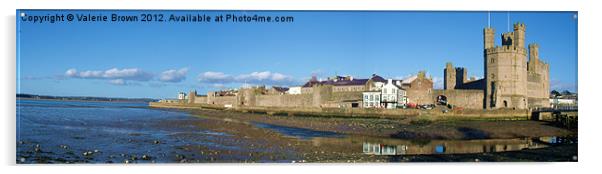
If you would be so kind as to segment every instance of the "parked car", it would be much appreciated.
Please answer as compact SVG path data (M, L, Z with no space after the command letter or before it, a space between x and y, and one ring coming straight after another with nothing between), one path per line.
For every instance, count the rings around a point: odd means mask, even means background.
M423 104L425 105L421 105L417 108L422 109L430 110L435 108L435 105L433 104Z

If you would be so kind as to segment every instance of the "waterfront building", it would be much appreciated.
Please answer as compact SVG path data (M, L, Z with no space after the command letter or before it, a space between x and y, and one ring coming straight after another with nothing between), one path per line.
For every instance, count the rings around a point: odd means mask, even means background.
M373 74L371 78L365 79L358 79L351 76L340 76L330 77L326 80L322 81L318 80L314 77L309 81L302 86L302 93L312 93L311 88L316 85L332 85L332 92L359 92L366 91L366 89L371 89L380 84L376 83L384 84L386 80L380 76Z
M301 90L302 87L300 86L293 86L295 87L290 87L288 91L285 93L293 95L297 95L302 93Z
M363 96L363 107L366 108L380 108L381 106L381 92L379 91L365 91L367 92L362 92Z
M270 95L280 95L287 94L287 91L289 91L289 88L287 87L283 87L273 86L271 89L267 90L267 94Z
M179 92L177 98L179 100L183 100L187 99L187 97L186 93L182 92Z
M403 88L399 85L400 81L396 80L394 83L392 79L388 79L387 83L382 87L381 92L381 103L382 107L389 109L397 108L400 104L405 104L406 99L407 101L406 91L402 89Z

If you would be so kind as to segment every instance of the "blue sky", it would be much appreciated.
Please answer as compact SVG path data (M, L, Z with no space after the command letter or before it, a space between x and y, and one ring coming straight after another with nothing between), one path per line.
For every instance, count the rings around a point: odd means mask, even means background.
M178 91L188 91L194 88L200 93L223 88L238 87L243 84L300 85L313 75L323 78L335 75L351 75L357 78L365 78L375 73L387 78L403 78L425 69L435 80L437 88L442 86L443 69L447 61L467 68L469 76L483 77L483 28L487 26L487 12L376 12L342 11L144 11L144 13L179 14L198 13L214 16L220 14L282 16L294 16L294 23L206 23L132 22L78 22L40 23L24 22L18 17L17 92L48 95L81 96L174 98ZM539 43L541 59L551 64L551 89L577 91L577 12L510 12L510 23L519 22L527 24L526 43ZM27 15L66 14L139 14L143 11L55 11L23 10ZM507 12L491 12L491 26L496 29L496 44L500 45L500 34L507 31Z

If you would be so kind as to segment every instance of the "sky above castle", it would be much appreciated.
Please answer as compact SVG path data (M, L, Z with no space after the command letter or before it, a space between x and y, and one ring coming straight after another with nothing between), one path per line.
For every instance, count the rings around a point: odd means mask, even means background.
M245 84L255 85L260 84L282 86L300 86L314 75L323 79L336 75L351 75L357 78L367 78L375 73L386 78L402 79L423 70L434 79L436 88L443 88L443 72L446 62L453 62L454 66L467 68L469 76L483 77L483 28L488 25L488 12L374 12L352 11L272 11L268 12L248 11L148 11L149 13L176 14L204 14L212 16L222 14L247 15L294 16L294 23L247 23L109 22L38 23L24 22L17 15L17 93L69 96L141 97L162 98L175 98L177 92L195 89L200 93L227 88L235 88ZM496 45L501 45L500 34L512 28L512 22L526 23L526 43L539 43L541 59L550 64L551 89L577 91L577 12L509 12L510 27L508 27L508 12L491 12L490 24L496 31ZM140 11L58 11L24 10L16 14L25 13L29 16L37 15L78 13L89 14L119 15L140 14Z

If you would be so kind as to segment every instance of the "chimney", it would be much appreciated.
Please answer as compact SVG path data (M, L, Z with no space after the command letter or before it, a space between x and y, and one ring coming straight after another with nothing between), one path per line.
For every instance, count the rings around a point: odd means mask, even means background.
M392 79L388 79L388 84L392 84Z

